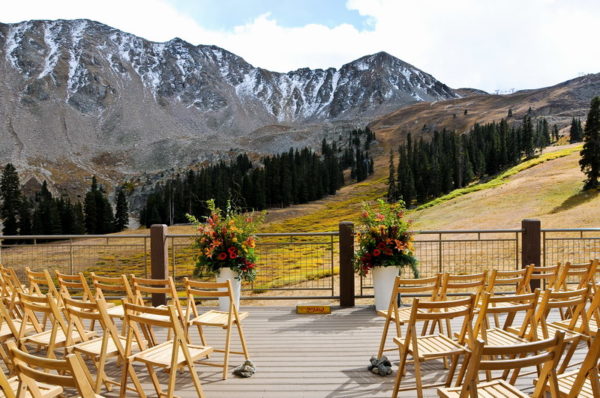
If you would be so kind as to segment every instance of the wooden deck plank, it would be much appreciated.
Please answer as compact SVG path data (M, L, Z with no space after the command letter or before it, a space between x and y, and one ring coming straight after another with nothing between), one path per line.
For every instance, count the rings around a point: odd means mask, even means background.
M394 365L392 376L382 377L370 373L367 369L370 357L377 352L384 319L377 317L372 307L336 308L328 315L296 315L290 307L242 307L250 314L243 324L251 357L258 370L252 378L244 379L231 375L231 370L244 361L242 356L236 355L230 356L230 377L226 380L221 380L221 369L196 364L205 394L210 398L361 398L391 397L399 352L393 351L387 353ZM446 375L441 360L424 362L423 371L425 384L442 382ZM196 396L189 373L185 370L178 373L176 395L183 398L190 398ZM209 345L219 349L224 341L224 330L210 326L205 332ZM136 366L147 394L156 396L143 366ZM413 367L409 365L402 387L414 386ZM110 377L120 377L120 368L113 365L106 369ZM532 387L532 375L518 381L520 387ZM242 351L235 332L233 336L233 350ZM436 388L425 390L425 397L437 397ZM400 392L400 397L411 397L415 395L414 389ZM197 331L193 328L191 334L194 343L200 343ZM582 360L585 349L579 349L574 360ZM102 392L105 397L118 397L118 390L110 393ZM167 374L159 371L160 381L166 384ZM391 331L387 348L394 347ZM164 339L165 333L157 330L159 339ZM211 360L219 359L223 354L213 354ZM127 396L135 396L131 391Z

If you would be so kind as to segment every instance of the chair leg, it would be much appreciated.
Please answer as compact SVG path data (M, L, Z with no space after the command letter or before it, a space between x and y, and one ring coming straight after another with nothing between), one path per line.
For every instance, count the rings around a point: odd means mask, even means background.
M457 354L455 355L454 355L451 361L451 365L449 370L448 373L447 380L445 384L446 387L450 387L451 385L452 380L457 367L460 356L461 355Z
M159 381L152 365L148 364L146 364L148 369L148 372L151 378L151 380L156 391L158 396L161 396L163 393ZM177 372L176 371L176 369L171 369L171 373Z
M392 398L397 398L398 393L402 377L405 370L406 362L408 353L407 350L402 350L402 348L400 348L400 360L399 367L395 380L394 387L392 395Z
M462 365L459 371L455 385L457 387L461 386L463 382L463 381L467 368L470 357L470 353L466 352L464 357Z
M381 359L383 355L384 350L388 332L389 326L391 319L386 318L386 321L384 325L383 331L380 342L378 353L377 355L377 359Z
M198 398L205 398L205 397L198 374L197 373L193 362L188 362L188 365L195 388L198 395Z
M226 337L225 348L224 352L223 373L223 380L227 379L228 368L228 364L230 352L231 334L231 325L227 328Z
M415 373L417 392L417 397L419 398L423 398L423 385L421 377L421 365L418 356L413 354L413 359L414 363Z
M578 338L571 342L571 345L564 358L558 370L558 373L561 374L565 371L569 363L577 348L580 338Z
M242 351L244 352L245 359L248 360L249 358L249 352L248 352L245 338L241 324L242 323L238 321L236 324L242 347Z

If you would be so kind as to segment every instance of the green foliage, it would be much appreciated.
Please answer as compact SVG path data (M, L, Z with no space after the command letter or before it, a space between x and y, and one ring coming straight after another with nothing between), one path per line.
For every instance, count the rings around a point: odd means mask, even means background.
M570 130L570 140L569 138L570 143L581 142L583 139L584 131L581 124L581 120L578 118L572 118L572 120Z
M600 97L596 97L592 99L590 109L588 114L583 138L584 142L581 152L581 158L579 162L581 169L586 175L584 189L594 189L599 187L600 167Z
M1 201L0 206L0 217L3 222L3 227L2 231L4 235L17 235L18 231L18 220L17 216L21 203L22 196L21 194L18 174L14 166L10 162L4 168L0 182L0 197Z
M85 226L87 234L103 234L115 232L114 217L112 208L102 188L98 186L97 181L95 176L93 176L90 189L86 194L84 203L85 221Z
M461 135L445 130L441 132L435 131L431 140L426 142L422 137L417 143L413 143L411 135L407 135L406 144L399 146L399 164L395 177L396 187L388 183L387 197L390 203L402 199L409 208L418 203L425 203L439 196L468 185L475 179L494 175L519 162L523 156L531 157L538 151L550 144L550 130L546 119L537 119L534 128L530 113L526 113L521 126L509 126L506 120L483 125L477 124L466 134Z
M362 150L363 146L374 139L374 135L368 129L350 133L350 149L342 154L335 143L322 142L320 155L307 148L301 150L295 149L276 155L264 157L254 166L246 154L240 155L229 164L222 162L194 171L189 171L183 176L178 175L155 188L147 198L146 203L140 214L140 222L147 226L157 223L169 224L186 222L186 214L191 214L198 218L208 215L209 210L205 205L207 200L214 199L217 207L224 207L229 200L242 210L260 210L270 207L285 207L320 199L326 195L333 195L344 183L343 169L350 167L354 179L363 179L373 172L373 162L368 153Z
M115 223L115 231L123 231L128 225L129 220L128 219L128 206L126 197L123 189L119 189L117 196L116 206Z

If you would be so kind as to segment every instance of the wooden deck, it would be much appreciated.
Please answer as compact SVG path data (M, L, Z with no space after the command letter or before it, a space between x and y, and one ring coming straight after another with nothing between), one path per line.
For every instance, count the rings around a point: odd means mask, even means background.
M241 309L251 314L243 323L252 359L258 370L252 378L244 379L231 375L232 368L244 362L242 356L233 355L228 380L221 380L221 369L200 365L196 365L206 396L210 398L348 398L363 397L367 398L390 397L397 368L398 351L389 352L389 356L394 364L394 372L391 376L381 377L370 373L367 369L371 355L376 354L384 320L376 316L373 307L359 307L333 310L331 315L297 315L290 307L247 307ZM446 374L441 361L428 361L424 367L425 383L442 382ZM185 370L178 373L176 393L179 397L196 397L189 373ZM207 334L210 344L217 348L224 338L223 331L208 327ZM136 366L147 394L156 396L143 366ZM410 364L406 375L401 387L410 387L415 384ZM119 378L121 367L110 365L107 370L112 377ZM424 394L429 397L437 397L436 388L430 388ZM532 376L518 384L525 387L532 386ZM416 396L414 389L399 393L404 397ZM104 390L103 395L107 397L118 397L118 390L108 394ZM160 372L162 382L166 385L167 373ZM234 333L234 349L241 349ZM584 349L579 349L576 360L581 359ZM197 334L194 330L191 335L199 342ZM127 396L135 396L130 391Z

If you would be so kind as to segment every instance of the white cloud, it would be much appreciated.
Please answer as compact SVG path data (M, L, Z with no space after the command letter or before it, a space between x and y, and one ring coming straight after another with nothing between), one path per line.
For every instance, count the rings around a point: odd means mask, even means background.
M294 28L282 26L268 14L260 15L249 23L229 31L212 31L205 28L164 0L105 0L101 2L64 0L13 2L2 5L2 22L15 22L28 19L90 18L155 41L165 41L177 36L194 44L216 44L243 57L250 63L272 70L284 72L302 67L337 67L360 56L384 50L426 71L453 87L478 87L489 91L538 87L554 84L576 76L580 73L596 73L600 66L600 54L593 46L597 22L600 18L600 2L592 0L565 1L551 0L426 0L422 1L396 0L348 0L348 7L369 18L370 30L359 30L352 25L344 24L331 28L315 24Z

